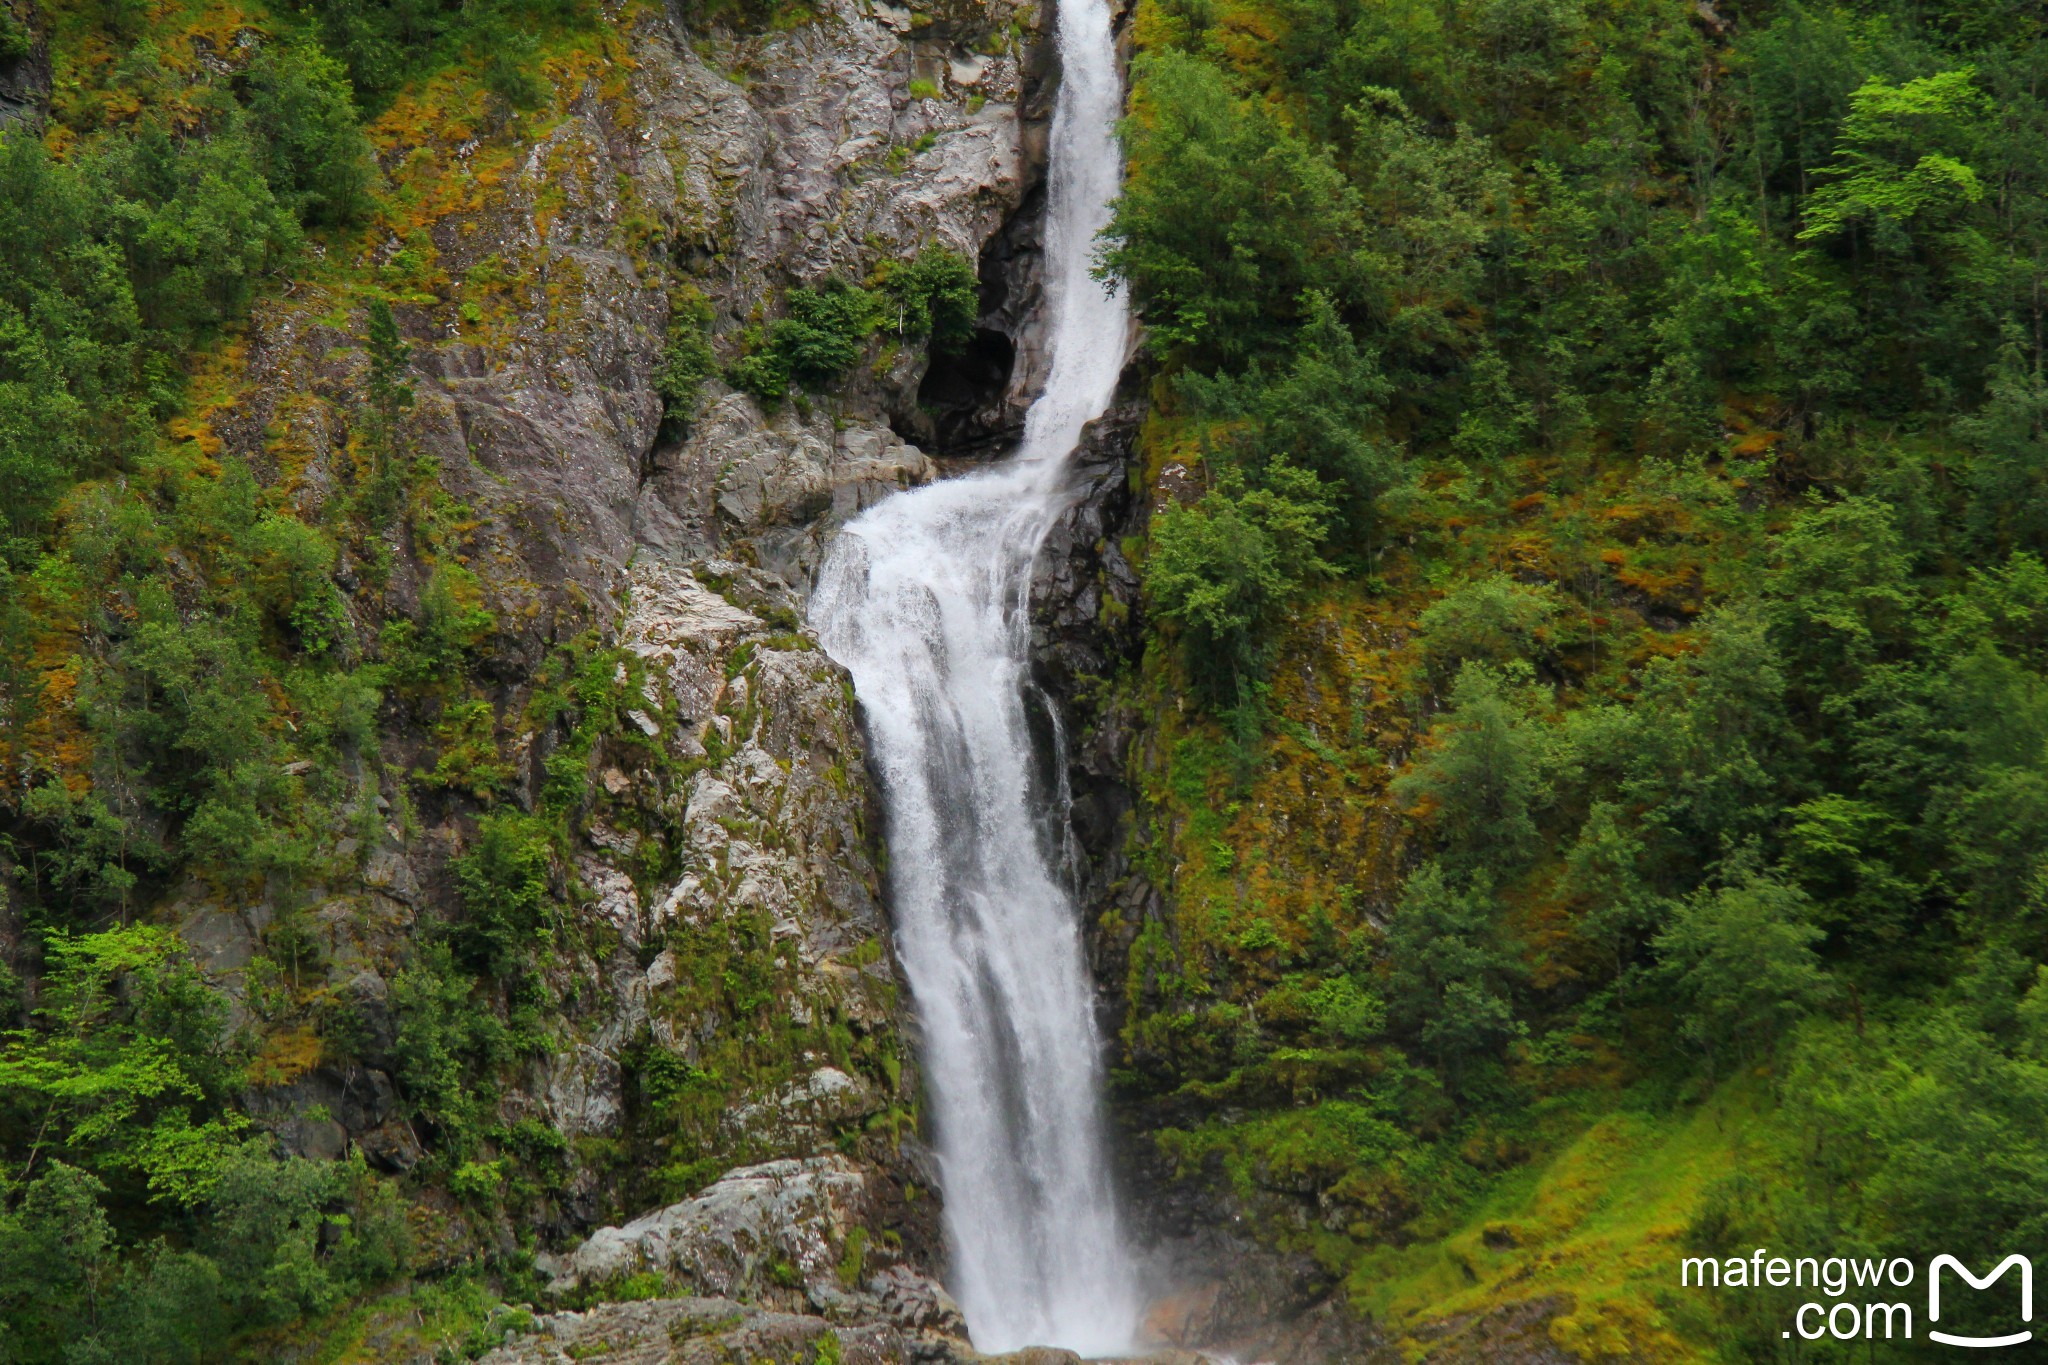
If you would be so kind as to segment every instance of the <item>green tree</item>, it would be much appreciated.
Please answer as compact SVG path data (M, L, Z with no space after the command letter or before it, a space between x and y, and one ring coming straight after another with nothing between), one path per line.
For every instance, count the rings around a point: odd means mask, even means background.
M1452 675L1466 661L1501 666L1516 662L1533 662L1541 646L1540 640L1561 606L1549 584L1528 585L1502 573L1461 583L1424 611L1419 618L1421 650L1435 672Z
M1145 586L1161 618L1175 623L1183 632L1189 665L1214 699L1228 705L1241 700L1245 688L1259 671L1263 632L1311 577L1330 569L1317 551L1327 534L1328 503L1322 486L1311 474L1278 462L1266 471L1267 486L1248 488L1232 469L1221 472L1216 486L1195 503L1166 509L1154 522L1152 551L1144 572Z
M1386 933L1386 1000L1391 1022L1414 1036L1456 1089L1484 1063L1498 1059L1507 1044L1527 1031L1514 1012L1511 991L1522 969L1501 939L1494 905L1482 886L1459 889L1433 861L1411 873Z
M881 295L832 276L817 288L792 288L785 297L788 315L773 322L727 373L732 383L769 404L778 403L791 382L815 386L835 380L858 360L864 343L884 322L885 301Z
M253 125L261 139L265 173L273 190L308 224L327 226L357 223L369 209L374 172L373 150L361 129L345 69L315 43L274 43L249 67L247 104Z
M296 254L303 237L295 214L275 195L263 171L247 117L229 101L219 99L214 132L208 137L179 139L156 123L145 124L131 140L114 145L99 158L96 169L115 204L106 218L113 238L125 254L144 324L183 340L193 339L246 309L264 275Z
M1889 505L1866 498L1853 498L1802 512L1774 544L1774 562L1764 588L1772 641L1786 664L1795 694L1816 718L1835 709L1836 699L1903 641L1915 604L1910 588L1912 564Z
M46 940L44 982L29 1026L0 1034L0 1132L10 1135L8 1156L24 1178L60 1154L102 1177L140 1185L150 1198L191 1207L212 1194L235 1133L246 1121L224 1110L229 1079L221 1002L181 957L176 939L165 930L140 925Z
M1813 948L1824 934L1810 922L1811 904L1804 891L1750 868L1719 889L1699 891L1678 906L1656 945L1686 1003L1683 1028L1687 1036L1711 1054L1725 1049L1743 1057L1765 1051L1783 1031L1829 1000L1834 989Z
M704 381L718 373L717 359L711 343L712 310L709 301L696 288L687 286L672 300L668 334L654 384L664 403L664 424L674 431L681 431L695 414Z
M61 1360L116 1271L116 1235L99 1202L107 1187L85 1171L54 1161L27 1185L14 1209L0 1208L0 1360L12 1365Z
M1807 197L1801 240L1821 240L1861 228L1881 250L1902 250L1916 231L1937 231L1950 225L1960 211L1981 201L1985 192L1978 173L1966 160L1983 114L1983 96L1974 83L1975 69L1966 67L1892 85L1874 76L1853 92L1832 163L1816 173L1826 181Z
M928 337L933 350L943 352L957 351L972 339L981 312L979 280L973 264L962 254L940 246L924 246L911 261L893 263L881 288L896 308L898 330L909 335Z
M409 381L411 348L400 330L394 313L386 299L376 298L368 306L366 342L369 362L366 405L362 413L371 466L370 478L364 493L365 511L373 523L385 523L397 514L403 494L400 458L404 447L404 416L414 405L414 392Z
M1956 423L1958 431L1975 449L1969 467L1970 501L1966 520L1971 537L1985 550L1999 552L2020 548L2048 553L2048 378L2044 378L2039 352L2030 355L2017 329L2009 325L1988 381L1986 401L1978 411Z
M1357 196L1324 149L1294 133L1262 103L1237 99L1220 70L1201 58L1170 50L1142 54L1133 73L1141 105L1123 129L1132 169L1107 235L1104 268L1130 284L1154 352L1176 355L1199 367L1237 363L1283 343L1298 322L1298 302L1314 289L1341 303L1355 296L1358 276L1355 244L1363 234Z
M1544 798L1544 774L1554 742L1538 716L1539 690L1516 675L1468 662L1459 669L1444 715L1431 727L1428 748L1392 785L1396 797L1420 810L1451 866L1461 871L1486 866L1505 874L1518 871L1535 849L1537 834L1535 815Z
M475 843L453 862L452 870L466 916L462 938L468 958L476 967L501 977L526 964L553 942L559 907L552 888L553 847L546 825L517 811L484 815L479 821Z
M1183 375L1179 391L1194 412L1230 423L1239 433L1228 452L1257 479L1278 461L1310 472L1323 482L1351 528L1367 538L1362 548L1368 561L1381 498L1407 477L1406 455L1385 430L1384 409L1394 389L1381 370L1377 351L1359 346L1326 295L1310 290L1300 302L1304 318L1286 364L1271 374L1255 361L1243 375Z

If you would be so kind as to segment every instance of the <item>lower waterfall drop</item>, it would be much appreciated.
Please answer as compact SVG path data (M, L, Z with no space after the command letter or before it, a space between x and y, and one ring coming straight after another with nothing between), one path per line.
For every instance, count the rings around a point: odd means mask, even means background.
M1106 0L1058 0L1061 76L1051 136L1045 265L1050 371L1045 390L1028 411L1020 452L1002 466L886 499L846 526L823 566L809 613L828 652L852 673L886 802L892 908L898 951L919 1013L956 1295L977 1348L992 1352L1044 1344L1102 1356L1131 1349L1142 1303L1109 1178L1101 1097L1103 1061L1076 910L1034 808L1032 740L1025 707L1032 566L1042 539L1065 505L1065 468L1085 425L1108 407L1124 357L1129 327L1125 295L1091 278L1094 244L1121 181L1121 156L1113 131L1123 98Z

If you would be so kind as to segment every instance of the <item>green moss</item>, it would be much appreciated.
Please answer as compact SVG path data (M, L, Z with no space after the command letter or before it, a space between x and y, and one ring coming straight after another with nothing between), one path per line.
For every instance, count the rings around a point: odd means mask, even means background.
M836 1268L837 1276L844 1287L851 1289L859 1285L863 1272L868 1232L865 1227L855 1227L848 1234L842 1248L842 1254Z

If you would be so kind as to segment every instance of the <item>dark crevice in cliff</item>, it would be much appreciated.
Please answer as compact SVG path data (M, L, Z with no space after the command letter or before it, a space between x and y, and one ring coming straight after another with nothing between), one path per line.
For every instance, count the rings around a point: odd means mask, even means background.
M918 409L930 419L930 437L921 443L933 453L952 456L988 453L990 448L1014 442L1020 428L1002 403L1018 353L1015 343L1001 331L983 325L962 351L934 359L917 393Z
M1044 385L1048 363L1044 341L1043 257L1049 127L1057 81L1056 51L1049 34L1031 50L1019 112L1024 155L1020 203L999 230L985 242L978 261L980 317L974 337L958 352L933 355L911 407L892 415L891 426L905 440L938 457L994 460L1012 451L1021 436L1026 411Z

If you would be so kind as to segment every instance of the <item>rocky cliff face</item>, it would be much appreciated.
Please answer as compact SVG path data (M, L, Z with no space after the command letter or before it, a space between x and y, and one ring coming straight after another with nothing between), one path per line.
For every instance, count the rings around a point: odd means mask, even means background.
M1089 428L1073 466L1074 502L1044 543L1032 591L1035 678L1063 720L1056 737L1064 752L1077 886L1105 1037L1123 1034L1133 945L1148 925L1172 931L1175 906L1143 869L1153 832L1135 781L1151 735L1146 719L1130 704L1143 645L1141 585L1125 550L1142 538L1153 514L1178 494L1171 480L1148 487L1137 443L1144 414L1135 367L1111 411ZM1377 1362L1398 1357L1370 1326L1345 1310L1334 1279L1310 1257L1276 1253L1252 1236L1249 1212L1225 1182L1186 1178L1164 1159L1153 1140L1153 1130L1190 1119L1112 1090L1111 1108L1119 1139L1119 1174L1137 1245L1148 1249L1148 1276L1158 1295L1144 1324L1151 1340L1174 1348L1211 1350L1276 1362Z
M915 1139L918 1086L880 903L876 820L852 689L800 623L811 575L838 525L871 500L933 474L920 440L985 440L1013 419L1031 377L1028 303L1043 101L1037 12L1007 0L924 11L838 0L808 23L741 39L651 6L615 10L617 61L558 73L558 116L529 138L485 128L463 141L380 124L383 162L428 184L417 228L359 264L391 282L413 396L396 441L418 479L387 535L350 549L339 572L359 638L384 621L458 611L491 624L475 644L475 698L395 696L379 719L379 751L353 775L353 817L334 836L333 876L299 897L241 903L194 883L171 909L196 957L273 1059L247 1106L291 1151L331 1157L354 1149L388 1171L428 1170L437 1144L406 1091L406 973L459 899L452 871L491 810L569 802L574 850L550 875L568 915L545 971L544 1046L511 1064L495 1103L496 1134L535 1120L567 1141L518 1223L563 1248L590 1226L688 1195L745 1207L770 1187L825 1183L808 1241L706 1277L698 1261L615 1235L611 1261L561 1268L579 1286L651 1270L679 1284L808 1311L873 1311L917 1329L956 1327L917 1272L936 1255L936 1200ZM693 404L664 403L659 377L675 308L709 309L711 345L727 361L793 287L855 278L935 243L984 261L984 325L969 353L932 378L923 348L876 337L841 384L770 407L711 378ZM315 289L267 305L186 436L246 462L308 520L367 475L365 321ZM291 1046L267 980L288 928L322 998L348 1021L348 1046ZM456 1200L423 1183L448 1255L519 1239L492 1198ZM597 690L608 724L574 731L553 699L564 686ZM723 1171L762 1161L772 1178L696 1194ZM501 781L449 780L458 746ZM463 1007L513 1016L519 1003L483 991ZM470 1184L508 1177L484 1161Z

